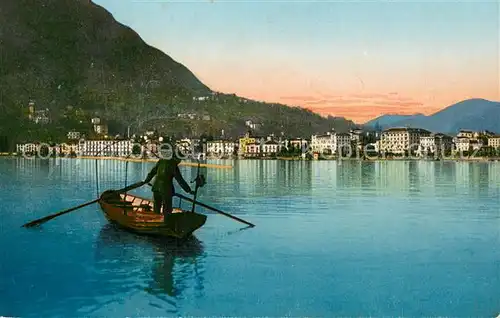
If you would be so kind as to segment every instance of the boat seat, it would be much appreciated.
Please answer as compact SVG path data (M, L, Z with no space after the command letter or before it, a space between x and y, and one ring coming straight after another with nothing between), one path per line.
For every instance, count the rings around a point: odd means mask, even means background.
M129 195L122 194L120 195L123 200L127 202L132 202L134 199L135 198Z
M134 201L133 199L132 203L134 206L138 206L139 207L144 200L143 200L139 198L134 198Z

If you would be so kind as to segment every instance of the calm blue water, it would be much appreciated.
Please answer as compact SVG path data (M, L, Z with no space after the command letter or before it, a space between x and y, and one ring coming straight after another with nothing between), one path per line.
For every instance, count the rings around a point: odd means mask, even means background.
M0 214L0 315L29 317L118 316L384 316L493 316L500 313L500 163L408 162L354 162L218 161L224 164L235 164L232 170L206 169L207 186L200 190L200 200L255 223L257 227L239 231L243 225L223 216L210 213L206 224L187 245L178 247L171 243L137 237L109 226L96 204L52 220L39 229L19 228L23 223L96 198L95 160L51 160L0 159ZM125 185L125 162L103 161L98 166L100 174L99 191ZM127 183L143 180L152 164L128 163ZM190 180L195 169L182 168L184 175ZM150 189L144 188L135 192L150 196Z

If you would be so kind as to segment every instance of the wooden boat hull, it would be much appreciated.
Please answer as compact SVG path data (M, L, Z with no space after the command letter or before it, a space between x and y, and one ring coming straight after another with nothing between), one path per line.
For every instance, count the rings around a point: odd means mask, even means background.
M131 194L119 194L110 190L103 193L99 201L100 206L107 220L131 232L150 236L169 237L183 239L189 236L195 231L200 228L205 224L207 216L199 213L178 209L174 209L173 213L167 215L165 220L163 214L158 214L153 212L153 202L149 199L142 198Z

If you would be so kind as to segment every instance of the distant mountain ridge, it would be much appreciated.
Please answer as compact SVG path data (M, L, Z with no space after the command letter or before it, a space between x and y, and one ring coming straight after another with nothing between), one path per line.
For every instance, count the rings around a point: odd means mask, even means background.
M462 101L447 107L446 108L431 115L427 116L421 114L405 116L401 119L387 115L381 116L364 124L365 127L374 128L378 125L381 129L385 129L393 127L403 127L422 128L434 132L438 132L450 134L455 134L461 129L468 129L478 131L485 130L500 133L500 102L486 100L479 98L475 98Z
M378 126L385 127L390 126L400 121L413 118L425 116L425 115L418 113L416 114L410 115L388 114L383 115L369 121L362 125L364 125L370 127L374 127L378 125Z

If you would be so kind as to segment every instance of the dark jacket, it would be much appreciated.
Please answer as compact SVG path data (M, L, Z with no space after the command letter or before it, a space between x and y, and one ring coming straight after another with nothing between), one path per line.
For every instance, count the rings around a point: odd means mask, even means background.
M148 183L156 176L155 180L152 187L152 192L169 193L174 193L174 189L173 180L175 178L183 189L187 192L191 192L191 188L182 176L180 170L178 166L179 161L175 160L160 159L147 176L144 182Z

